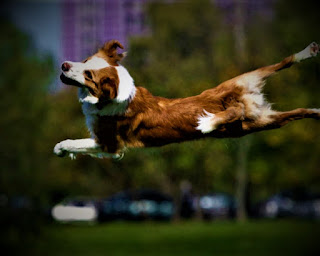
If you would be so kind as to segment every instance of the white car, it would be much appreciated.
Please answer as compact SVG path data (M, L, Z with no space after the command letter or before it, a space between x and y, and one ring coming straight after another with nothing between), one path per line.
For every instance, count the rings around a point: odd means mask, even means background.
M83 221L92 222L96 221L98 214L98 213L97 209L93 200L81 199L76 199L72 198L70 199L66 199L52 208L51 214L54 220L61 222Z

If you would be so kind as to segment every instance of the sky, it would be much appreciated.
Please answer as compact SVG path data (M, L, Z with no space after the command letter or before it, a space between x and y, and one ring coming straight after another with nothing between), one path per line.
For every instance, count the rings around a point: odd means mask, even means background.
M19 28L32 37L33 42L40 54L51 54L57 64L61 58L61 9L58 1L45 1L27 0L21 1L14 0L16 1L8 1L3 4L0 11L1 16L7 17Z

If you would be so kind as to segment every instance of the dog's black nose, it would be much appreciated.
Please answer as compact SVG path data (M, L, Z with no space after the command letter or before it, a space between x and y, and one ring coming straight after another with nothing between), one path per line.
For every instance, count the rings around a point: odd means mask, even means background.
M66 62L65 61L62 65L61 69L66 72L67 71L69 71L71 67L72 66L68 63Z

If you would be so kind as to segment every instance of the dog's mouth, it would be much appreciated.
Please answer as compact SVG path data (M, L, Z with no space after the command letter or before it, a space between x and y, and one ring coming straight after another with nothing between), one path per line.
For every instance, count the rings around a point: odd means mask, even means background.
M80 88L84 87L84 85L78 82L77 81L67 77L62 73L61 72L60 79L64 84L78 87L82 87Z

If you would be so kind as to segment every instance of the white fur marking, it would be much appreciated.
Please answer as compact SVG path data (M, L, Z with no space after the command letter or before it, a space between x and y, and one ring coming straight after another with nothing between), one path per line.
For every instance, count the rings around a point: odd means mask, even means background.
M131 100L134 96L136 91L136 87L135 87L133 78L132 78L127 70L127 69L120 65L115 67L118 73L119 81L118 95L117 96L115 100L118 102L122 102L124 101Z
M247 106L251 109L252 108L256 107L260 107L266 104L265 100L264 99L263 94L259 93L260 94L256 94L250 93L252 94L244 94L242 97Z
M89 91L88 93L85 97L81 98L79 98L79 101L82 103L97 104L99 101L100 100L96 97L92 95L91 94Z
M87 61L88 62L82 63L85 67L85 69L90 69L95 70L105 68L110 66L110 65L105 59L98 57L92 57L92 58Z
M264 95L261 93L256 94L250 93L252 94L244 94L242 97L245 104L245 106L246 112L248 117L253 118L255 119L259 117L264 118L269 118L267 117L273 113L271 109L271 105L266 101L265 102Z
M270 121L270 116L274 114L275 113L271 108L271 104L270 104L264 99L264 95L261 93L257 94L246 94L242 96L243 101L245 104L245 108L246 114L249 118L258 119L263 122L267 122Z
M94 104L98 103L99 99L91 94L87 88L83 87L84 88L79 88L78 93L79 102L84 103Z
M215 129L216 129L214 120L215 114L213 114L205 110L204 109L204 114L199 115L198 120L198 126L195 128L203 133L209 133Z
M247 73L238 78L238 79L236 82L238 86L241 86L245 88L248 93L260 93L262 89L265 84L265 82L262 78L262 76L256 71L252 71L254 72Z

